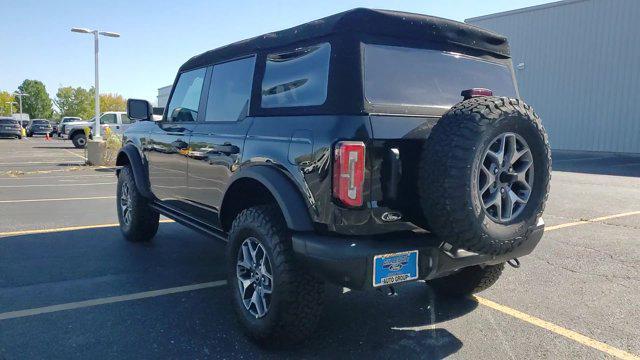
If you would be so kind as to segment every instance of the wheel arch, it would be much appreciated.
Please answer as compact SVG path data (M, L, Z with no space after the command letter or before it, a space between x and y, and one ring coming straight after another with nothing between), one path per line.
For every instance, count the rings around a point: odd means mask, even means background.
M281 172L268 166L252 166L243 170L235 176L226 189L220 209L220 224L225 231L229 230L234 218L239 212L248 207L263 204L270 199L278 206L289 229L296 231L312 231L313 227L309 211L297 187Z
M138 150L133 144L127 144L119 150L116 160L116 175L119 175L119 169L123 166L129 165L132 169L136 186L139 192L146 198L151 199L153 196L150 190L148 178L148 173L146 167Z

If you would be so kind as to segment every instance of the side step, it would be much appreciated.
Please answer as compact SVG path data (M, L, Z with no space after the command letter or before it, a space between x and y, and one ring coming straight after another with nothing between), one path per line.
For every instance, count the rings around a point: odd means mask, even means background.
M210 236L222 241L227 242L227 233L206 223L180 213L167 206L155 202L150 204L150 206L161 214L185 226L209 236Z

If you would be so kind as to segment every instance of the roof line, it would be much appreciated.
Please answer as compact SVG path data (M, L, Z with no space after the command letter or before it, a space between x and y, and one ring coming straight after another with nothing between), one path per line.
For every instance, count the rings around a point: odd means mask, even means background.
M550 3L532 6L513 10L495 13L466 19L465 22L466 23L478 21L500 17L522 13L535 11L574 4L575 3L589 1L591 0L562 0L560 1L552 2Z

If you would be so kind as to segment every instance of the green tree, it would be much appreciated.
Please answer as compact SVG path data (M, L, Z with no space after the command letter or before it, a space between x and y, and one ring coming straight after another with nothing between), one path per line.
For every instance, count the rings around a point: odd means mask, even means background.
M6 102L11 102L15 101L15 100L12 94L6 91L0 91L0 116L10 116L11 114L11 110L10 105ZM17 111L15 105L13 106L14 112Z
M100 112L113 111L126 111L126 101L121 95L114 93L109 93L105 94L100 94Z
M69 116L77 116L86 119L90 119L94 114L93 101L93 89L88 90L81 87L60 87L57 92L54 101L60 112L60 117Z
M45 85L41 81L28 79L23 81L23 83L17 88L20 92L28 94L28 96L24 96L22 100L23 112L29 114L32 119L37 118L52 118L53 112L52 101L47 93Z

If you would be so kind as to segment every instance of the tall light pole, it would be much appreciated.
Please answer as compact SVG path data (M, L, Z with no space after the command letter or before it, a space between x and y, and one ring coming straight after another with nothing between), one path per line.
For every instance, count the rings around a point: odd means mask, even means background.
M99 60L98 62L99 54L99 35L111 37L120 37L120 34L112 32L100 31L96 30L92 30L84 28L72 28L71 31L79 33L94 34L94 43L95 65L95 83L94 87L95 91L95 113L94 136L94 140L101 140L100 127L100 113L99 90Z
M24 120L23 118L22 97L26 96L30 96L28 94L21 91L19 92L15 92L11 95L18 96L19 98L20 116L20 120Z

